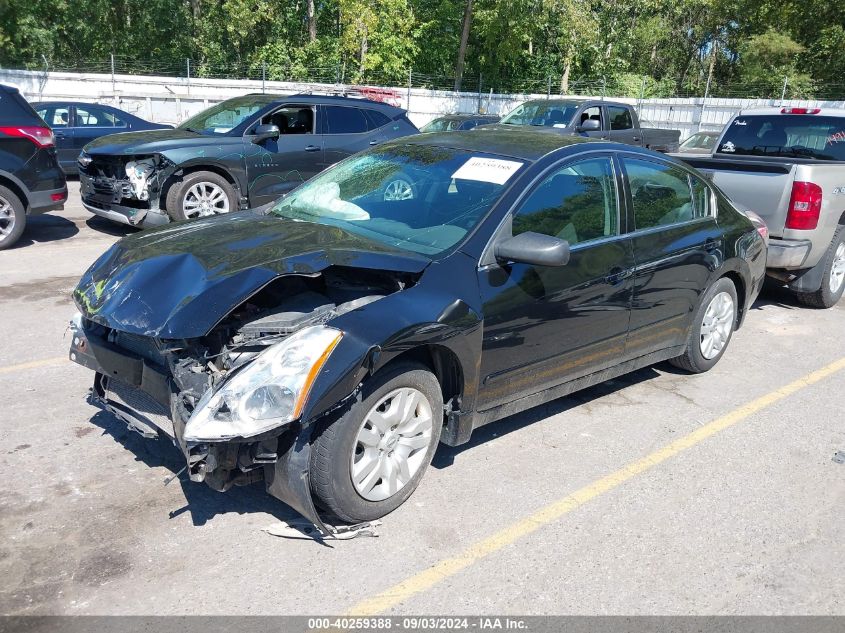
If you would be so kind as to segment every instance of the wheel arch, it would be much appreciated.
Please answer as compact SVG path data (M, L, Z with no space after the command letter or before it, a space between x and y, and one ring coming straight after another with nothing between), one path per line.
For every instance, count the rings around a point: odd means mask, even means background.
M4 174L0 172L0 185L4 186L12 191L18 198L24 206L26 212L29 208L29 201L25 191L21 185L14 180L8 177Z
M738 303L736 329L738 329L744 321L748 306L746 305L747 299L747 290L745 281L737 270L727 270L719 278L726 278L732 281L736 289Z
M203 162L196 162L183 165L173 173L165 180L160 193L160 200L166 201L170 189L188 175L199 172L207 171L218 175L225 179L234 189L236 197L236 203L239 207L243 198L240 183L230 170L223 166L215 163Z

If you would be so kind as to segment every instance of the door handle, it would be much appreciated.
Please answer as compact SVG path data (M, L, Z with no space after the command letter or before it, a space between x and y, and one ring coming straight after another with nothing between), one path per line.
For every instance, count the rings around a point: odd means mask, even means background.
M629 277L633 274L633 269L624 269L620 267L613 267L609 272L605 279L608 284L615 285L623 281Z
M640 137L636 136L634 136L632 140L635 142L639 142L641 139Z
M57 138L66 138L66 134L63 132L54 130L54 136Z
M320 147L312 145L309 145L304 148L305 151L310 152L319 151Z
M369 142L369 145L372 146L376 145L380 143L380 141L374 140Z

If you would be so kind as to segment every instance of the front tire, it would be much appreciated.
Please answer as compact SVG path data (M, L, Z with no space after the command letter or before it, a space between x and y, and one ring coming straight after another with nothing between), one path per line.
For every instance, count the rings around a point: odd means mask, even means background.
M174 183L168 191L166 199L166 209L173 220L185 220L227 213L237 209L237 197L231 184L223 177L216 173L207 171L197 171L184 176L181 181Z
M23 203L14 192L4 186L0 186L0 250L8 248L18 241L24 230L26 223L26 210Z
M418 485L436 450L443 424L443 404L440 386L434 375L424 366L414 363L399 363L380 372L365 384L358 399L346 412L323 427L314 442L309 473L313 491L324 506L344 522L371 521L392 512L408 499Z
M692 373L702 373L708 371L721 359L727 348L737 323L738 304L736 287L730 279L722 277L718 280L705 292L694 318L684 355L668 360L671 364Z
M845 226L840 226L835 233L832 243L825 256L825 266L820 289L810 293L796 293L797 299L803 304L810 307L822 309L833 307L841 298L845 289Z

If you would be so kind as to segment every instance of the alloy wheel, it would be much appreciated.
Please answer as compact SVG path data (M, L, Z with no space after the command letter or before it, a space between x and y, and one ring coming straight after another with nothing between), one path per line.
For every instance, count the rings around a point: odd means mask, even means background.
M407 386L392 391L386 395L367 413L360 428L352 450L350 465L351 478L356 491L366 500L375 502L384 500L394 495L407 485L425 463L426 454L432 440L434 416L430 402L421 391Z
M203 217L229 212L229 200L224 190L217 184L210 182L199 182L192 185L185 194L183 201L183 211L186 218Z
M3 241L11 235L15 226L15 212L10 202L0 195L0 241Z
M700 332L700 351L705 359L710 360L716 357L723 349L727 343L733 328L736 310L734 300L728 292L720 292L712 299L705 312Z
M832 294L837 294L845 281L845 242L839 244L835 253L831 268L829 279L829 287Z
M413 199L414 195L413 189L411 185L407 180L401 179L396 179L388 183L384 190L383 199L385 201L397 201Z

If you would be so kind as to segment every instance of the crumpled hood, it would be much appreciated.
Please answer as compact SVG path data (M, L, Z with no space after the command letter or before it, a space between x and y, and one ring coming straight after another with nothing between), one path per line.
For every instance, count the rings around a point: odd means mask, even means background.
M271 281L284 274L314 274L332 265L413 273L421 272L430 262L427 258L391 248L335 227L282 219L250 211L181 223L127 237L112 246L84 274L74 292L74 300L85 317L95 322L126 332L161 338L181 339L203 336L234 309Z
M153 154L175 149L182 149L189 148L195 145L199 148L206 147L212 143L224 145L234 144L239 146L242 142L240 138L224 137L214 138L185 130L177 129L158 129L119 133L100 137L85 145L83 151L93 156L104 155L130 155Z

